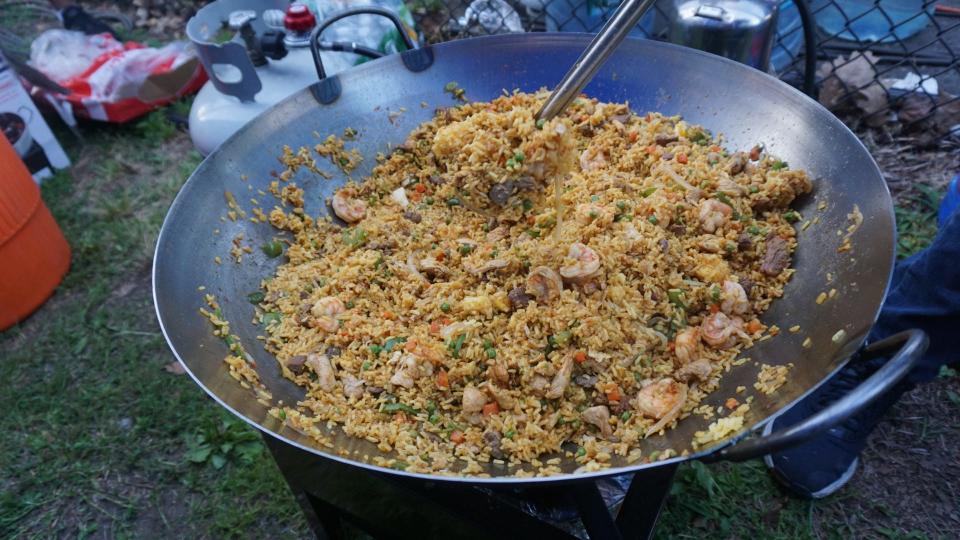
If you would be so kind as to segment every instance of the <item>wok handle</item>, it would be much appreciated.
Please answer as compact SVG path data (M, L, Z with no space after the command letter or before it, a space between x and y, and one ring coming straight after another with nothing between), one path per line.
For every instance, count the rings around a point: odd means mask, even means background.
M409 34L402 21L393 11L375 6L365 6L341 11L323 20L312 33L310 39L310 47L319 80L324 80L327 76L320 55L320 37L324 30L334 23L345 18L361 14L368 14L379 15L387 18L393 23L409 51L417 48L416 44Z
M742 461L756 458L800 444L846 420L866 407L882 394L893 388L915 365L926 350L929 342L927 335L922 330L912 329L894 335L865 347L853 361L864 361L896 351L889 361L847 395L815 414L788 428L768 435L750 439L724 448L706 457L703 461Z

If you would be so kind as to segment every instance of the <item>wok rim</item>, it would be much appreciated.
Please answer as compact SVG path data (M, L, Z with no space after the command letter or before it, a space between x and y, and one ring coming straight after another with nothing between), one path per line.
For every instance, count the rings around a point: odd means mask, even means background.
M310 91L318 83L312 83L271 106L245 124L205 157L180 188L165 216L155 246L151 274L154 309L161 332L170 350L196 384L218 404L260 432L322 459L331 459L344 465L360 467L370 472L426 481L457 483L469 485L541 485L583 482L611 476L642 473L644 470L704 458L731 446L762 430L770 422L818 389L847 364L853 353L861 348L869 333L851 339L837 351L836 356L846 356L838 361L836 368L778 410L737 434L703 449L661 460L580 473L563 473L546 476L519 477L511 475L483 477L454 473L448 475L410 472L343 457L315 446L294 441L280 432L284 429L294 429L282 424L279 432L269 428L233 408L195 375L181 355L166 328L158 300L158 253L170 234L168 226L176 209L184 204L186 187L197 179L197 173L259 121L276 109ZM660 41L629 37L629 41L639 43L654 50L663 49L706 58L722 67L727 66L771 84L789 97L800 98L800 103L812 108L817 116L839 128L844 137L851 137L869 160L872 175L879 177L886 203L886 212L893 227L891 254L882 294L874 309L870 329L875 325L891 283L896 256L896 224L892 199L889 188L877 163L864 144L848 126L809 96L773 76L726 58L698 50ZM536 41L543 45L557 44L585 46L594 34L567 32L538 32L534 33L490 35L468 38L429 45L422 48L476 48L485 42L494 41L503 43ZM380 63L399 60L393 54L355 66L335 75L342 83L364 76L365 72L378 67Z

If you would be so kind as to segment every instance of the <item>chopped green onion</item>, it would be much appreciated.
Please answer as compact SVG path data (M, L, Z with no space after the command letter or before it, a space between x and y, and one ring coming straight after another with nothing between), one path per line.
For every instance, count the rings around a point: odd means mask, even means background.
M451 207L461 205L461 202L459 198L455 197L450 197L452 198L447 199L446 204Z
M490 359L495 359L497 355L495 349L493 348L487 348L486 350L486 354L489 360Z
M752 185L750 186L749 187L749 192L753 194L759 192L759 187L757 186Z
M578 447L576 454L577 457L581 457L586 455L586 450L585 448L581 446L582 447Z
M507 431L502 435L506 438L511 439L516 435L516 431L513 429L510 429Z
M618 209L622 211L626 209L628 205L626 201L617 201L616 206Z
M353 247L358 247L366 243L367 237L366 231L360 228L346 228L341 234L343 242L347 245Z
M784 169L788 167L788 163L783 161L777 160L771 166L771 170L778 171Z
M629 420L632 415L633 414L629 411L625 411L620 417L623 422L625 422Z
M448 92L452 92L457 89L458 85L458 83L454 81L450 81L452 82L449 82L444 86L444 90Z
M467 255L472 252L473 248L474 247L468 244L462 244L459 248L459 253L462 255Z
M518 150L513 156L512 159L517 162L520 163L524 162L525 156L523 152Z
M736 245L733 243L727 243L725 247L725 250L730 253L734 252L736 249Z
M355 302L351 300L349 300L345 303L345 307L349 309L351 309L355 307Z
M729 206L733 207L733 203L732 202L726 194L722 192L717 192L716 197L717 199L726 204Z
M543 129L544 126L546 122L544 119L538 119L535 124L537 129Z
M522 207L525 212L530 211L533 207L533 203L531 200L527 199L523 199L522 203Z
M408 339L406 337L391 337L386 340L383 347L383 351L388 353L398 344L405 343Z
M721 298L721 292L720 288L715 285L712 285L710 291L711 299L715 302L719 302Z
M272 240L261 247L261 249L266 256L270 258L275 258L283 254L283 247L282 243L276 240Z
M279 411L278 415L282 421L285 421L287 417L287 416L284 409L279 409Z
M381 412L391 413L400 412L405 412L415 416L420 411L412 407L403 403L386 403L381 406L380 409Z
M459 358L459 355L464 342L466 339L466 334L464 333L449 342L448 348L454 358Z
M274 324L278 324L282 319L281 314L274 312L269 312L262 315L261 321L264 325L268 327Z
M597 210L592 210L589 213L589 217L592 219L596 219L598 216L599 218L599 212L595 211Z
M392 469L401 470L405 470L408 466L409 468L409 464L403 461L398 460L394 460L391 464L390 466Z
M433 205L434 203L434 198L432 197L428 197L425 199L425 203L428 205Z
M368 360L363 362L361 366L361 370L364 371L371 369L373 363Z
M451 305L447 302L443 302L440 306L441 311L442 311L446 313L450 312L451 308Z
M653 194L653 193L657 191L658 188L654 187L648 187L650 188L646 188L642 193L641 191L641 197L646 198Z
M755 225L752 225L746 229L749 233L754 235L759 234L760 230L760 228L759 227Z
M652 215L648 217L647 221L654 225L658 224L659 221L656 215Z
M600 199L601 198L597 195L592 195L590 199L592 203L593 202L598 202Z
M382 350L382 347L378 345L370 345L369 347L369 351L375 356L379 356Z
M540 236L540 232L538 229L532 228L526 231L528 235L534 238L536 238Z
M679 289L668 289L668 298L671 303L683 309L687 307L683 300L683 292Z
M791 210L783 214L784 219L790 223L794 223L800 220L800 215L796 212Z
M426 404L425 408L427 412L432 414L432 413L436 412L436 403L431 400L426 403Z
M345 167L346 166L349 164L349 159L345 157L340 157L338 161L340 165Z
M255 291L257 292L250 293L247 297L248 301L253 304L259 304L264 300L265 296L262 291Z

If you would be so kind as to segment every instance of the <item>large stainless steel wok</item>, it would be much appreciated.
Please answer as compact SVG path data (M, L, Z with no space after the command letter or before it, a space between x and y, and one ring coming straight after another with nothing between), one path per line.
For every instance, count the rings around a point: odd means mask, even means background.
M478 38L446 43L377 60L325 80L275 106L234 135L198 167L174 201L159 236L154 263L154 296L159 322L171 348L198 384L223 406L266 433L323 457L369 468L368 457L381 454L372 444L333 431L334 448L322 447L267 414L267 408L229 376L223 358L228 351L198 311L203 305L201 286L219 299L224 315L256 361L258 374L276 399L292 405L304 394L301 389L281 377L276 362L255 340L263 331L251 323L255 308L245 299L279 264L256 251L235 265L227 254L237 234L256 247L278 234L269 225L220 219L226 213L224 191L234 192L240 202L256 196L266 208L272 204L255 191L266 191L283 146L314 146L318 135L339 134L348 126L360 130L356 146L366 158L354 177L369 174L376 154L402 142L411 129L431 116L435 108L454 105L443 85L456 80L471 100L489 100L512 88L530 91L555 85L591 39L585 35L523 34ZM786 384L772 396L757 394L744 425L756 430L780 410L815 388L857 351L875 320L889 280L894 259L894 219L891 199L877 166L855 136L827 111L794 89L758 71L712 55L652 41L626 40L587 87L585 92L606 101L629 101L633 110L676 114L724 135L729 148L746 149L759 142L795 167L807 170L815 181L815 193L798 203L803 216L820 221L799 233L795 276L762 320L784 329L799 324L800 333L785 332L743 353L753 360L730 370L707 402L717 407L743 385L751 396L760 364L794 364ZM709 424L697 415L684 419L676 429L641 442L644 453L670 448L690 455L671 459L746 459L798 441L844 417L902 376L923 349L924 335L914 331L873 348L878 352L901 349L872 379L834 407L787 432L738 442L728 440L693 452L691 436ZM295 180L306 191L306 211L312 215L328 213L324 200L346 179L331 167L333 182L303 171ZM589 477L572 474L578 465L562 457L564 475L532 480L511 478L512 468L488 466L491 478L453 477L447 479L474 482L544 482ZM837 250L855 204L865 218L852 237L852 252ZM635 471L667 462L629 464L615 458L612 467L593 476ZM819 306L814 298L835 287L836 297Z

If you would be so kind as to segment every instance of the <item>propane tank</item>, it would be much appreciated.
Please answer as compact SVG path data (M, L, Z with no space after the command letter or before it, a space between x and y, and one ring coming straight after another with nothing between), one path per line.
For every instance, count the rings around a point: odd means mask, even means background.
M187 24L187 35L195 45L200 59L210 78L195 97L189 116L190 134L194 145L201 154L207 155L241 127L275 103L317 81L317 75L309 45L310 34L316 25L316 18L307 5L297 2L288 4L285 0L218 0L202 8ZM328 74L336 73L352 66L353 56L334 52L322 52L321 57ZM221 43L215 43L224 30L224 21L231 32L236 32L233 38Z

